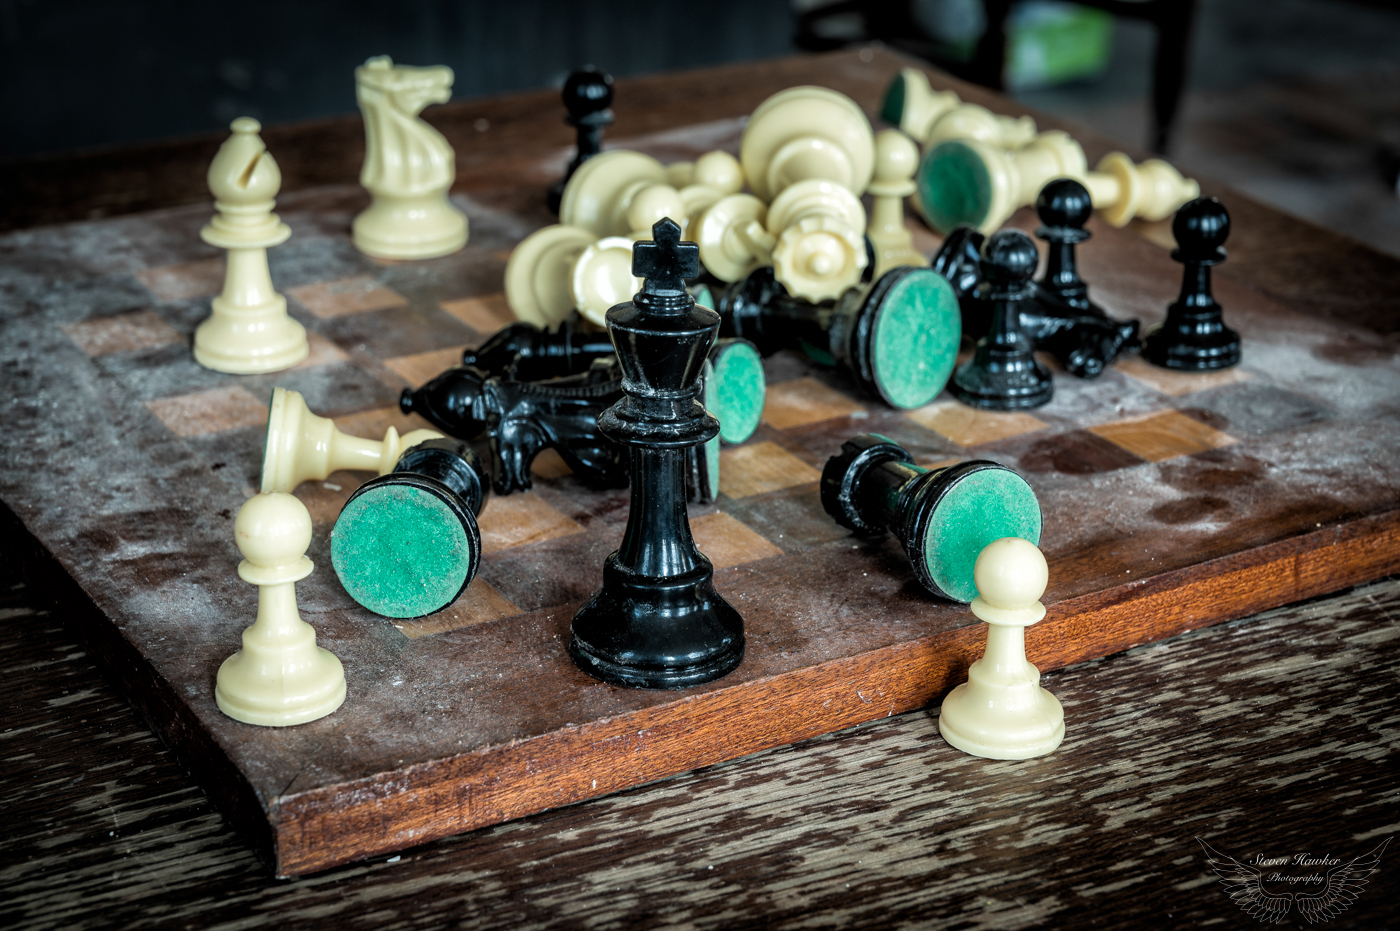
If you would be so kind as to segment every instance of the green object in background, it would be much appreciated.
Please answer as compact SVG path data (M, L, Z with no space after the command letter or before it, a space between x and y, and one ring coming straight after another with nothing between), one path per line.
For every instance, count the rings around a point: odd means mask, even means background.
M1006 24L1007 44L1004 80L1007 90L1023 90L1043 87L1096 76L1105 69L1112 43L1113 18L1108 12L1054 0L1027 0L1014 6Z

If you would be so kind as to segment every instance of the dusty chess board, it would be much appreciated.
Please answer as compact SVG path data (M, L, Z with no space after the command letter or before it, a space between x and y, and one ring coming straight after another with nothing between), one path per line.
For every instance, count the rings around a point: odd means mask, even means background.
M509 248L547 221L541 195L567 153L550 149L489 180L462 177L455 198L472 220L466 251L428 263L376 263L353 250L347 228L367 196L355 185L320 186L281 197L278 209L294 237L269 253L274 281L311 335L311 357L291 371L258 377L221 376L192 362L189 338L221 284L222 256L198 240L207 204L0 236L4 297L3 369L9 436L0 484L3 501L93 604L79 623L155 727L282 875L299 874L610 792L725 759L937 702L978 654L983 634L967 610L926 596L893 539L856 540L823 513L816 486L822 464L853 433L888 434L927 465L987 457L1022 471L1041 497L1050 580L1047 620L1027 631L1029 659L1048 669L1400 571L1400 364L1384 338L1232 279L1228 263L1216 272L1215 293L1245 341L1241 367L1214 375L1174 375L1129 358L1092 383L1057 375L1055 401L1033 413L979 414L942 397L920 411L894 412L793 353L770 358L764 422L752 440L722 452L720 500L691 510L696 541L717 567L716 586L746 616L748 657L734 675L678 694L629 691L604 686L575 669L565 653L571 614L594 590L627 519L627 493L587 491L553 455L537 461L531 493L491 498L480 519L486 557L477 580L451 609L413 622L378 618L351 602L329 569L329 531L341 505L368 474L339 473L297 491L313 515L315 573L298 586L301 612L347 669L349 700L331 718L289 729L259 729L226 719L213 704L214 674L255 614L257 589L237 579L232 517L257 484L268 395L275 384L302 392L312 410L365 437L426 425L396 412L398 391L428 379L511 318L499 291ZM1157 322L1179 287L1180 271L1161 242L1095 222L1079 257L1094 298L1112 313ZM670 159L738 145L740 119L608 142Z

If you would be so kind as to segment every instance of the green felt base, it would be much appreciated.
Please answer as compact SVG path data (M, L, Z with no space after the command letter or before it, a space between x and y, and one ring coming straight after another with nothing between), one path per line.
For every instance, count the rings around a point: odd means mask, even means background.
M455 512L437 496L419 488L397 485L384 485L366 491L347 503L332 532L331 553L333 567L348 593L361 605L380 615L397 618L413 618L436 612L454 601L470 575L477 548Z
M1042 526L1041 510L1035 494L1027 482L1016 473L1006 469L986 468L968 474L943 496L930 520L924 543L926 568L939 587L952 598L964 602L971 602L978 594L974 580L974 565L981 550L994 541L1006 537L1018 537L1039 545Z
M884 399L896 408L911 409L930 403L942 390L952 373L961 337L961 316L956 296L945 279L928 268L904 275L884 298L874 327L872 360L875 380Z
M880 118L885 122L897 127L901 124L905 102L906 93L905 82L903 74L898 74L891 82L886 91L880 110Z
M917 194L923 213L936 230L944 234L963 224L977 226L983 222L992 206L992 184L987 168L975 150L960 141L947 141L926 153L920 164L916 176Z
M757 351L747 343L738 342L728 346L715 360L713 383L715 387L712 412L721 422L720 438L729 443L741 443L748 439L758 427L763 411L766 388L766 381L761 358ZM707 407L711 400L707 397Z

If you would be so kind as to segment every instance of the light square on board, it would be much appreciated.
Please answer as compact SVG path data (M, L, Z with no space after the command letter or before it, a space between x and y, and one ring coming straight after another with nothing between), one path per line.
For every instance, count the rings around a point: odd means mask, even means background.
M368 276L357 276L350 278L315 283L291 289L287 293L314 315L323 319L370 312L401 306L407 303L402 296Z
M1178 411L1171 410L1123 421L1088 427L1088 431L1109 441L1143 459L1156 462L1235 444L1237 439Z
M1250 375L1236 367L1210 372L1181 372L1154 366L1136 354L1120 358L1114 364L1114 368L1148 387L1167 395L1177 397L1248 380Z
M441 306L444 311L481 334L491 334L516 321L503 294L494 294L482 297L468 298L443 302Z
M185 338L153 311L143 310L106 317L95 318L62 327L63 331L90 357L150 348L182 342Z
M474 625L521 613L520 609L482 578L478 577L473 580L459 599L447 608L426 617L394 620L394 626L409 639L413 639Z
M189 262L144 269L136 272L135 276L162 302L172 302L219 294L223 290L226 262L222 256Z
M295 366L294 369L305 369L332 364L344 361L348 358L347 354L332 342L319 334L308 330L307 335L309 347L308 356Z
M864 411L863 407L841 393L809 376L767 386L762 420L779 430L848 416Z
M732 498L742 498L819 481L821 473L772 441L764 441L721 451L720 488L722 493Z
M1043 429L1047 426L1045 422L1025 412L1001 412L980 410L946 399L906 412L905 416L916 423L941 435L964 447L974 446L997 441Z
M734 517L722 511L716 511L690 520L692 534L699 549L711 562L716 570L783 554L782 550Z
M146 406L168 427L180 437L191 437L266 424L269 405L239 385L216 388L190 394L147 401Z
M410 386L417 387L434 378L446 370L460 366L464 345L409 355L396 357L384 360L385 366L405 380Z
M483 544L483 552L487 554L582 532L581 526L533 492L525 492L504 496L493 496L478 518Z

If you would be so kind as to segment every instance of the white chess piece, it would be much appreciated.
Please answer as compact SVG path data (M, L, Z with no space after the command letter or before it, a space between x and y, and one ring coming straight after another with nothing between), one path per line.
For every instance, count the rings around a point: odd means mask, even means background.
M1024 628L1044 618L1045 610L1039 600L1048 582L1048 569L1042 552L1031 542L1010 536L995 541L983 549L975 562L974 577L979 595L971 604L972 613L989 624L984 656L969 667L969 681L955 688L944 700L939 717L939 731L951 746L977 757L1010 760L1028 759L1055 751L1065 734L1063 710L1058 700L1039 685L1040 673L1025 657Z
M378 56L356 69L356 91L366 128L366 157L360 179L373 197L372 205L353 220L354 246L370 256L392 259L426 259L450 254L464 247L468 238L468 218L448 201L447 193L455 177L455 154L444 136L417 116L426 105L448 101L454 77L452 70L446 66L422 67L395 66L389 56Z
M273 390L267 425L260 491L265 492L291 492L304 481L325 479L333 472L341 469L371 471L381 475L392 471L403 451L427 440L442 438L442 433L425 429L415 430L401 436L395 427L390 425L381 441L352 436L339 430L331 419L312 414L299 392L278 387Z
M235 521L236 543L246 559L237 567L241 579L259 586L259 604L256 622L242 633L242 650L225 660L218 671L215 694L217 705L227 715L241 722L265 726L288 726L312 721L334 712L346 698L346 684L342 664L332 653L316 646L315 631L299 615L294 584L314 571L312 562L305 556L312 534L311 518L304 505L289 493L269 492L253 496L242 506Z
M224 291L212 301L212 314L196 328L193 357L202 365L216 371L238 374L265 373L289 368L308 356L309 347L304 326L287 315L285 298L272 288L266 250L287 240L292 230L272 212L281 182L280 170L259 135L261 127L257 121L246 117L232 121L232 135L221 147L209 169L207 179L218 213L201 231L201 239L228 252Z
M876 279L895 266L928 266L929 260L914 248L911 234L904 222L903 200L916 191L912 178L918 166L918 151L913 141L899 130L889 129L877 134L875 139L876 157L874 179L868 189L874 200L866 232L876 251Z

